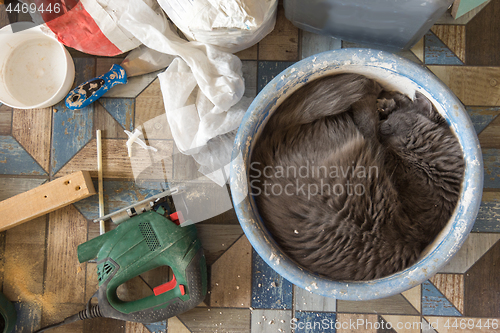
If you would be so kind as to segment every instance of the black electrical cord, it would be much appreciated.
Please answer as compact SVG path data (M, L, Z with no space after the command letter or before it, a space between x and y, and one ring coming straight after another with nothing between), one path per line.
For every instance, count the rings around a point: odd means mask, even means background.
M99 305L94 305L90 306L90 299L87 304L87 308L74 315L67 317L64 321L45 327L34 332L35 333L40 333L50 329L82 320L100 317L102 317L102 314L100 310Z

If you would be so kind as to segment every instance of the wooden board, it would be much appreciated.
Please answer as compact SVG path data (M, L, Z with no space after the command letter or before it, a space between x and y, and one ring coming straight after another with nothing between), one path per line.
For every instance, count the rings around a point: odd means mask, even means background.
M17 110L16 108L13 112L13 122L12 133L14 137L39 164L45 171L49 171L49 159L51 134L52 108L45 108L43 109Z
M244 235L212 265L211 286L210 302L212 306L216 307L249 308L251 301L251 277L250 279L252 264L252 247Z
M0 215L2 219L0 223L0 231L2 231L27 221L51 212L94 194L95 190L89 173L85 171L80 171L73 174L60 178L48 183L0 202Z
M148 179L155 180L170 180L172 177L172 162L173 140L149 140L149 144L159 150L151 154L149 150L144 150L137 144L132 145L132 158L129 158L125 139L102 139L103 173L103 177L108 178L133 179L137 176L142 180ZM92 177L97 178L96 140L93 139L79 152L58 172L57 177L80 170L89 170ZM146 170L154 172L153 174L145 174ZM152 163L154 168L150 170Z
M401 295L399 294L393 296L380 299L364 301L351 301L337 300L337 312L362 313L371 313L375 312L381 314L401 314L414 315L418 314L417 310Z
M464 104L470 106L500 106L500 67L444 66L428 66L429 69L451 89ZM468 51L466 56L469 57Z
M500 283L496 267L500 260L500 242L498 242L488 250L466 273L464 279L464 315L472 317L487 317L500 318L500 313Z
M450 49L461 61L465 63L466 59L465 55L466 27L462 25L434 25L431 29L432 32Z
M155 79L136 99L135 110L135 127L142 126L144 136L148 139L173 139L171 131L167 120L160 83L159 79Z
M85 298L86 264L78 262L77 247L87 240L87 220L75 209L72 204L49 214L49 223L47 231L47 246L45 282L44 294L49 295L55 300L51 303L55 305L68 303L77 304L84 304L89 300ZM59 313L55 312L52 315L59 318ZM48 310L44 306L44 313Z
M258 53L259 60L284 61L296 61L299 57L299 29L293 25L290 21L285 18L285 12L283 6L279 5L278 8L276 24L273 31L259 42L259 55Z
M466 65L475 66L500 66L500 36L498 32L500 31L500 20L498 20L500 13L500 1L496 0L488 3L488 5L473 18L466 26L466 55L467 53Z

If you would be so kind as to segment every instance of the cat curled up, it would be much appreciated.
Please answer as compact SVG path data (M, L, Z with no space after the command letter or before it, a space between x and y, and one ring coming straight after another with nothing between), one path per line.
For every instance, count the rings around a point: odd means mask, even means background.
M287 255L300 265L312 271L336 280L365 280L383 277L404 269L416 261L424 248L430 243L449 220L457 204L465 167L462 151L458 141L449 127L426 97L417 92L414 101L399 93L386 92L374 81L358 74L342 74L318 79L302 87L285 100L271 116L253 150L250 172L250 187L262 219L275 240Z

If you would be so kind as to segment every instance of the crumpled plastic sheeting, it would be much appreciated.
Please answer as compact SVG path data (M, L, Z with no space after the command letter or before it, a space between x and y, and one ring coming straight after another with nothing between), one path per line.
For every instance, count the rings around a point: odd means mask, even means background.
M257 43L273 30L275 24L278 0L197 0L193 1L177 0L158 0L160 5L174 23L185 35L189 39L217 46L222 50L234 53L247 48Z
M166 22L141 0L134 4L134 16L129 13L122 16L118 23L130 32L147 47L162 53L179 56L171 64L164 73L158 74L163 95L166 113L176 145L182 153L192 155L201 166L200 171L221 186L226 183L228 176L224 177L220 169L222 165L228 170L230 161L230 153L235 135L222 136L207 146L210 140L234 130L239 126L244 113L250 104L252 99L242 97L245 89L242 75L240 59L232 54L221 51L212 46L198 42L188 42L180 38L169 24L163 32Z

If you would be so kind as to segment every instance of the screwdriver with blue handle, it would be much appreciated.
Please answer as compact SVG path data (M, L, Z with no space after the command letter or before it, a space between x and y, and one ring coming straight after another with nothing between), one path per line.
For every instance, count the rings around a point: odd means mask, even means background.
M154 72L166 68L172 61L174 57L170 55L164 54L148 48L143 45L132 52L124 59L120 65L114 64L108 72L98 77L92 79L79 85L68 94L65 100L66 107L71 110L77 110L86 107L97 100L113 87L120 84L126 84L129 78Z

